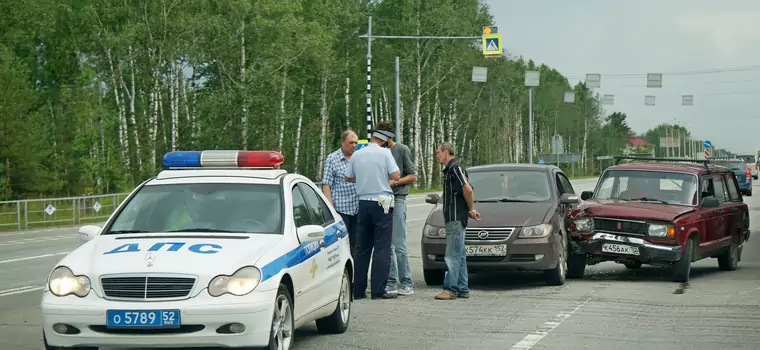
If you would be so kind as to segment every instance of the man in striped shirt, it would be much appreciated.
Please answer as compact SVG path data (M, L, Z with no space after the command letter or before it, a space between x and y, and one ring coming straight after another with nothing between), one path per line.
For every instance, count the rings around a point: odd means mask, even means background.
M474 209L473 190L469 183L467 173L454 157L455 153L453 145L448 142L444 142L437 148L436 155L440 164L446 166L443 170L444 175L443 208L446 236L446 246L444 259L447 269L444 279L443 290L434 298L440 300L453 300L459 298L469 298L468 273L466 261L465 232L469 218L480 220L480 214Z
M345 130L341 136L341 148L329 154L325 161L322 177L322 189L325 197L329 199L332 205L343 219L348 231L349 236L350 248L352 257L355 257L355 252L357 228L358 223L357 218L359 202L354 183L345 181L344 176L349 161L356 150L358 143L358 137L352 130Z

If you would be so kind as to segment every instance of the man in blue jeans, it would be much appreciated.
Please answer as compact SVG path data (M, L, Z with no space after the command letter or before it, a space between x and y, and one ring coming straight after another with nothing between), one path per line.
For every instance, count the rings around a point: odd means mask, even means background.
M355 189L359 200L357 240L356 245L354 299L366 299L367 277L371 259L372 263L371 284L371 299L392 299L398 296L385 291L388 281L392 235L392 228L394 200L390 182L400 180L399 169L390 151L386 148L389 140L393 138L393 134L388 132L375 130L371 133L370 144L353 154L347 165L344 176L346 181L355 183Z
M468 218L480 220L480 214L474 209L473 190L469 183L467 173L454 157L455 153L453 145L448 142L444 142L436 149L436 155L440 164L446 166L443 170L444 175L443 208L446 236L446 246L444 259L447 269L444 279L443 290L434 298L440 300L453 300L459 298L469 298L468 273L466 261L465 236L465 229L468 223Z
M388 146L400 171L400 180L390 180L390 185L393 190L395 205L393 211L393 226L390 271L386 289L388 293L408 296L414 294L413 285L406 241L406 214L405 201L409 192L409 185L417 181L415 166L410 149L405 145L389 139ZM393 125L387 122L378 122L376 129L391 133L395 131Z

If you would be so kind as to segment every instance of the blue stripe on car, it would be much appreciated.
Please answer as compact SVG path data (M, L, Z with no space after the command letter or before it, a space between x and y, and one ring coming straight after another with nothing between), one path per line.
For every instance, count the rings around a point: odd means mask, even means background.
M347 239L348 237L345 225L342 220L335 223L325 228L325 235L324 237L325 247L320 247L318 242L313 242L305 243L279 257L268 263L261 268L262 278L262 282L279 274L284 269L291 268L300 264L306 261L320 252L337 243L342 239ZM344 233L340 238L338 232Z

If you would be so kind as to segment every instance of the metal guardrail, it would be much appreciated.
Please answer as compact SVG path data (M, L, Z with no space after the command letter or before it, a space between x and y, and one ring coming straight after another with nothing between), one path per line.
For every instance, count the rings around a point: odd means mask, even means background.
M27 229L35 227L57 225L75 225L83 223L107 219L127 196L129 193L112 194L72 197L21 200L15 201L0 201L0 229Z

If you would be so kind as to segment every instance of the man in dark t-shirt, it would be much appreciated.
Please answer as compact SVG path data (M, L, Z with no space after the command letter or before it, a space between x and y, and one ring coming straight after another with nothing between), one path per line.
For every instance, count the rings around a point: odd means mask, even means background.
M458 298L469 298L468 273L466 261L465 238L465 231L469 218L480 220L480 214L474 209L473 190L469 183L467 173L454 157L454 146L450 143L444 142L437 149L437 158L440 164L446 166L443 170L444 174L443 208L446 236L445 262L447 267L447 271L444 278L443 289L435 298L441 300L452 300Z

